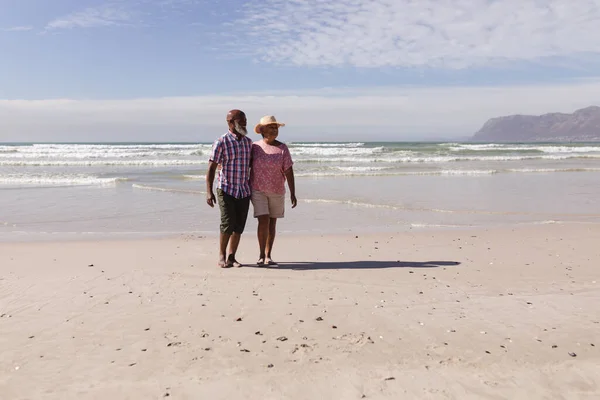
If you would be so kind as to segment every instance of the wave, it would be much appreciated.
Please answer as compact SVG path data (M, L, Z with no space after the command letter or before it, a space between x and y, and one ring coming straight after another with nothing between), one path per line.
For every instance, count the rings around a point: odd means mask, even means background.
M353 166L351 167L333 167L336 169L340 171L351 172L360 172L375 171L389 170L391 167L383 167L385 166L380 167L370 166L366 167L362 166L358 167L357 166Z
M197 150L193 151L181 151L175 152L171 151L157 152L159 151L139 152L121 152L107 151L85 152L70 153L60 152L0 152L0 159L111 159L134 158L165 157L179 157L206 156L210 154L202 150Z
M536 215L536 213L521 212L499 211L477 210L455 210L432 208L408 207L392 205L368 203L349 200L321 199L304 199L303 202L310 203L338 204L361 208L380 209L385 209L401 211L420 212L428 212L450 214L461 214L484 215ZM544 213L539 215L545 215Z
M78 151L82 149L109 149L114 150L125 149L129 150L134 149L138 149L142 150L149 149L192 149L200 147L211 147L213 144L195 144L189 143L191 144L34 144L30 146L26 145L22 146L9 146L12 147L16 147L25 149L29 148L38 149L57 149L65 151L65 150Z
M401 211L447 213L452 214L456 213L479 214L511 214L509 213L489 211L467 210L454 210L430 208L410 207L382 204L368 203L350 200L320 199L304 199L300 201L308 203L338 204L361 208L398 210Z
M390 176L457 176L472 176L491 175L501 172L498 170L449 170L427 171L389 171L388 167L381 170L375 169L371 170L369 169L363 170L359 167L348 167L351 168L355 168L343 172L331 171L303 172L294 174L299 177L349 177Z
M411 223L410 226L414 228L463 228L466 226L462 225L458 225L442 224L438 224L418 223Z
M114 185L118 182L126 181L129 179L121 177L104 178L88 175L26 175L10 174L8 175L0 175L0 184L9 185L36 185L51 186L55 185L60 186L96 185L106 186L109 185Z
M206 176L204 175L183 175L184 179L195 180L206 180Z
M318 156L326 156L345 155L349 156L356 155L365 155L380 154L384 152L384 147L364 148L345 148L323 147L308 147L306 148L291 148L290 151L294 156L313 155Z
M515 145L493 144L458 144L449 146L449 151L466 151L464 150L473 151L535 151L545 153L596 153L600 152L600 146L571 146L549 145Z
M459 169L443 170L411 171L394 171L386 167L335 167L336 170L328 171L301 172L294 174L298 177L346 177L395 176L482 176L506 173L559 173L582 172L600 172L600 168L526 168L504 169L468 170L457 170Z
M184 189L170 188L154 186L151 186L139 184L132 184L132 188L136 189L152 191L168 192L173 193L197 194L206 194L206 192L201 191Z
M506 172L521 173L548 173L569 172L600 172L600 168L538 168L540 169L532 168L521 168L519 169L507 169Z
M295 149L303 147L337 147L344 148L361 147L366 144L361 142L353 143L298 143L288 142L287 145Z
M296 159L295 162L300 163L395 163L442 163L472 161L510 161L533 160L563 160L576 158L587 159L600 159L600 154L565 154L563 155L532 155L528 156L524 155L488 156L432 156L384 157L367 158L363 157L337 157Z
M78 166L82 167L89 166L167 166L190 165L199 165L208 164L208 160L195 160L173 159L157 159L145 160L133 159L131 160L48 160L29 160L25 161L17 160L0 160L0 166Z

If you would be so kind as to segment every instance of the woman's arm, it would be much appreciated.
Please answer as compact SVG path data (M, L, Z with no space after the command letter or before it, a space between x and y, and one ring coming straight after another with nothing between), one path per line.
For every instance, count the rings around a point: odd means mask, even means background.
M293 167L289 167L284 173L289 187L292 206L292 208L295 208L297 204L297 201L295 193L295 183L294 176Z

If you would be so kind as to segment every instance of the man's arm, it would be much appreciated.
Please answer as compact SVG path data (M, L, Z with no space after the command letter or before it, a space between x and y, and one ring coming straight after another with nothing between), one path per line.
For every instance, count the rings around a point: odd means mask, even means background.
M285 171L285 176L289 187L292 206L292 208L295 208L297 204L297 200L295 194L295 184L293 168L292 166Z
M213 161L209 161L208 170L206 176L206 185L207 195L206 199L207 203L210 207L214 207L216 200L213 190L213 183L216 169L218 164Z

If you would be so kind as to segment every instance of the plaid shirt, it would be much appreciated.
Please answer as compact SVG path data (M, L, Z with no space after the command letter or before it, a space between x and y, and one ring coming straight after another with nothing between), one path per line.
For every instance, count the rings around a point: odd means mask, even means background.
M220 165L217 187L221 189L226 193L236 198L244 198L250 196L249 173L252 140L244 136L239 141L233 133L227 132L214 142L211 155L209 160L214 162Z

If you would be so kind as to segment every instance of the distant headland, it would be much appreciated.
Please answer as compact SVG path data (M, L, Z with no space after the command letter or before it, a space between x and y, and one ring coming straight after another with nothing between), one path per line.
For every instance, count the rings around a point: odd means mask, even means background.
M471 137L470 141L483 142L587 142L600 141L600 106L591 106L576 111L571 114L563 113L550 113L538 116L522 115L513 115L494 118L487 121L480 130Z

